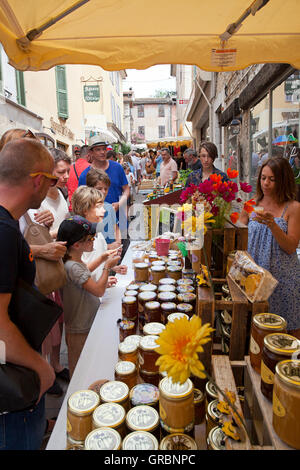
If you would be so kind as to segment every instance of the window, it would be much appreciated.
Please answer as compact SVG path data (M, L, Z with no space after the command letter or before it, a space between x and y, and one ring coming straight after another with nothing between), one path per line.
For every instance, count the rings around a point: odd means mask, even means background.
M144 117L144 105L138 105L138 117Z
M69 117L68 112L68 103L67 90L66 73L65 66L63 65L61 66L55 66L56 80L57 105L58 115L61 118L66 119Z
M120 96L120 77L119 72L115 72L115 79L116 91L119 96Z
M111 94L111 110L112 118L112 122L116 124L116 111L115 100L113 94Z
M112 84L114 85L114 72L109 72L110 79Z
M138 126L138 134L144 136L145 136L145 127L143 126Z
M163 125L159 126L158 127L159 138L161 138L165 137L165 126L161 126Z
M165 117L165 109L164 105L159 105L158 108L158 116L161 117Z
M17 100L18 104L25 106L26 106L25 90L24 79L24 73L21 71L16 70L15 72L16 74L16 82L17 96Z

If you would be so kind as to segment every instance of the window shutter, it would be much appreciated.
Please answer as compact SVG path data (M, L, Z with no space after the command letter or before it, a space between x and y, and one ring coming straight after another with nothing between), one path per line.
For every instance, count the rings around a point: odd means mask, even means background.
M64 64L63 66L56 66L55 70L56 72L56 82L57 98L57 102L58 116L62 118L66 119L69 117L68 112L68 100L67 93L66 72Z
M24 75L22 71L15 70L16 76L16 80L17 96L17 100L18 104L20 104L24 106L26 106L25 90L24 79Z

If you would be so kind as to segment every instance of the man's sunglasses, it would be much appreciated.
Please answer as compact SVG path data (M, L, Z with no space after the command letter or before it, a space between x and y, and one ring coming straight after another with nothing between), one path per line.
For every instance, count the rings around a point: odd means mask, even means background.
M32 173L28 176L33 177L35 177L39 175L45 176L47 178L51 180L51 182L50 186L52 187L56 185L58 180L58 178L53 175L46 172L35 172L37 173Z

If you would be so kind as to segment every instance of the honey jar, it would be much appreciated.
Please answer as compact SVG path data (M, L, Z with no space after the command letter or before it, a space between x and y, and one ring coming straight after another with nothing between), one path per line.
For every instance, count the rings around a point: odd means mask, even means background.
M167 292L159 292L157 296L157 300L161 303L169 302L173 302L176 303L177 296L175 292L171 292L169 291Z
M124 293L124 296L130 296L137 297L138 293L138 290L136 290L126 289Z
M119 381L109 381L102 386L100 390L100 398L102 403L117 403L124 407L126 413L129 409L129 389L127 385L123 382Z
M177 293L177 294L181 294L194 293L195 291L193 285L188 284L185 284L181 285L177 285L176 289Z
M181 261L180 261L176 259L168 259L167 263L167 267L170 266L180 266L181 268Z
M142 285L141 285L139 289L139 293L144 292L156 292L157 290L157 285L152 283L146 283Z
M300 450L300 360L285 360L280 362L276 366L273 393L273 426L276 433L285 443L294 448Z
M123 407L117 403L103 403L96 408L93 413L93 429L104 427L109 427L114 429L120 434L122 439L126 436L126 430L125 421L126 413Z
M122 318L128 320L132 320L132 321L136 320L138 312L137 305L137 298L133 296L124 296L122 299Z
M153 283L157 285L159 284L159 280L165 277L166 273L166 269L164 265L160 265L156 266L151 266L150 271L150 278Z
M187 268L183 268L182 271L182 278L185 279L189 279L194 281L196 277L196 274L194 270L192 269Z
M227 257L227 264L226 269L227 275L230 269L232 264L235 257L236 251L232 251L231 253L230 251Z
M225 441L227 436L226 435L222 430L221 428L216 426L211 429L208 435L207 440L207 444L208 450L226 450L226 448Z
M159 280L159 286L162 285L174 285L176 284L176 280L172 278L163 278Z
M85 450L84 447L85 441L77 441L73 439L68 435L67 434L66 449L67 450Z
M282 333L271 333L264 337L264 345L262 353L261 370L261 392L272 402L274 378L276 364L281 361L287 359L295 358L300 358L300 341L296 338L290 335Z
M156 292L150 291L145 291L138 294L138 303L139 323L139 328L141 332L142 332L144 324L145 324L145 304L146 302L155 301L157 297L157 296Z
M159 423L160 425L159 414L155 408L147 405L139 405L131 408L127 414L126 419L126 425L129 432L140 431L144 431L152 433L158 440L160 437L160 432Z
M254 315L252 320L249 353L251 366L260 374L261 370L261 360L263 345L263 340L266 335L271 333L286 332L286 321L281 317L277 315L270 313L262 313Z
M165 325L159 322L153 322L149 323L146 323L143 329L143 332L145 336L150 335L158 335L165 329Z
M155 364L159 357L159 355L155 350L160 346L155 342L159 337L155 335L148 335L143 337L142 336L138 349L138 353L139 367L144 371L150 373L158 373L160 367Z
M172 302L165 302L161 304L161 322L166 325L168 316L172 313L174 313L177 311L177 307L176 303Z
M205 398L204 394L201 390L194 388L194 397L195 417L195 425L201 424L204 419L205 415Z
M190 318L192 317L194 313L194 309L192 305L187 303L179 303L177 306L177 310L178 312L186 314Z
M126 337L124 341L125 344L128 344L135 345L137 348L139 344L142 337L139 335L131 335L127 337Z
M185 433L190 432L194 427L195 417L193 384L189 378L184 384L175 383L174 384L170 378L166 377L160 381L159 386L160 395L159 402L159 411L161 420L161 424L165 431L169 433L179 433L177 432Z
M158 387L160 380L160 374L157 372L148 372L141 369L139 369L139 376L142 382L148 384L154 385L154 386Z
M145 322L146 324L152 322L160 322L161 320L161 312L160 303L157 301L149 301L151 302L146 302L144 305L144 316Z
M181 450L186 451L190 451L197 450L197 446L196 442L193 438L186 434L180 433L173 433L163 438L160 444L160 450L170 451Z
M134 266L134 273L135 281L144 282L148 282L148 264L146 263L135 263Z
M145 284L144 282L139 282L137 283L132 283L127 286L125 290L125 291L130 290L136 291L138 292L141 286Z
M189 319L189 316L183 313L179 312L175 312L173 313L169 315L168 314L167 321L169 322L173 322L177 319L184 318L184 317L188 319Z
M100 389L103 384L109 381L108 379L99 379L101 380L96 380L96 381L89 385L88 389L91 390L95 391L97 394L98 395L99 395Z
M123 342L127 336L134 334L136 329L136 325L134 321L128 320L122 320L119 324L119 334L120 342Z
M221 312L221 317L222 323L224 323L226 325L231 325L232 323L232 317L230 313L226 310L222 311Z
M193 286L194 284L194 283L193 279L187 278L182 277L184 278L177 280L176 285L179 286Z
M222 415L222 413L218 410L217 406L219 402L218 398L208 403L207 410L205 418L206 418L206 437L207 439L210 432L214 427L219 425Z
M122 361L129 361L135 363L133 364L137 364L138 347L133 342L125 341L119 344L118 353L119 359Z
M121 437L119 433L114 429L107 427L103 427L92 430L88 435L85 440L85 450L119 450L121 446Z
M163 292L175 292L176 288L174 284L162 284L158 286L158 293Z
M136 366L133 362L127 361L120 361L116 364L115 369L115 380L124 382L128 386L129 390L137 384L137 370Z
M148 450L146 451L154 450L158 450L159 445L158 441L154 435L148 432L144 431L134 431L126 436L122 444L122 450L128 451L135 450Z
M168 266L167 269L167 273L168 277L173 278L175 281L180 279L181 277L182 279L182 267L180 266Z
M158 410L159 400L159 391L158 387L152 384L148 383L141 383L143 384L138 384L130 390L130 396L129 394L130 402L131 406L133 407L141 405L145 405L152 406Z
M84 441L86 437L92 429L92 415L97 406L99 405L100 401L99 395L95 391L91 390L82 390L74 393L70 396L68 400L67 411L67 433L70 438L76 441Z
M206 404L206 409L207 411L208 404L213 401L218 399L218 393L216 388L213 382L212 381L208 381L205 386Z
M156 260L151 262L151 266L164 266L165 268L165 261L163 260Z
M194 311L195 311L196 307L196 294L195 294L191 292L186 292L188 293L182 293L177 295L178 304L183 304L181 303L189 304L191 305Z

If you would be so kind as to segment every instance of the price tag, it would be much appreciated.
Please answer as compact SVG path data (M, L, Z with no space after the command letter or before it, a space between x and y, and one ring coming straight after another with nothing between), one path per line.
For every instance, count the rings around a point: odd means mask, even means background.
M236 59L237 49L212 49L211 54L211 65L217 67L225 67L234 66L236 62Z

